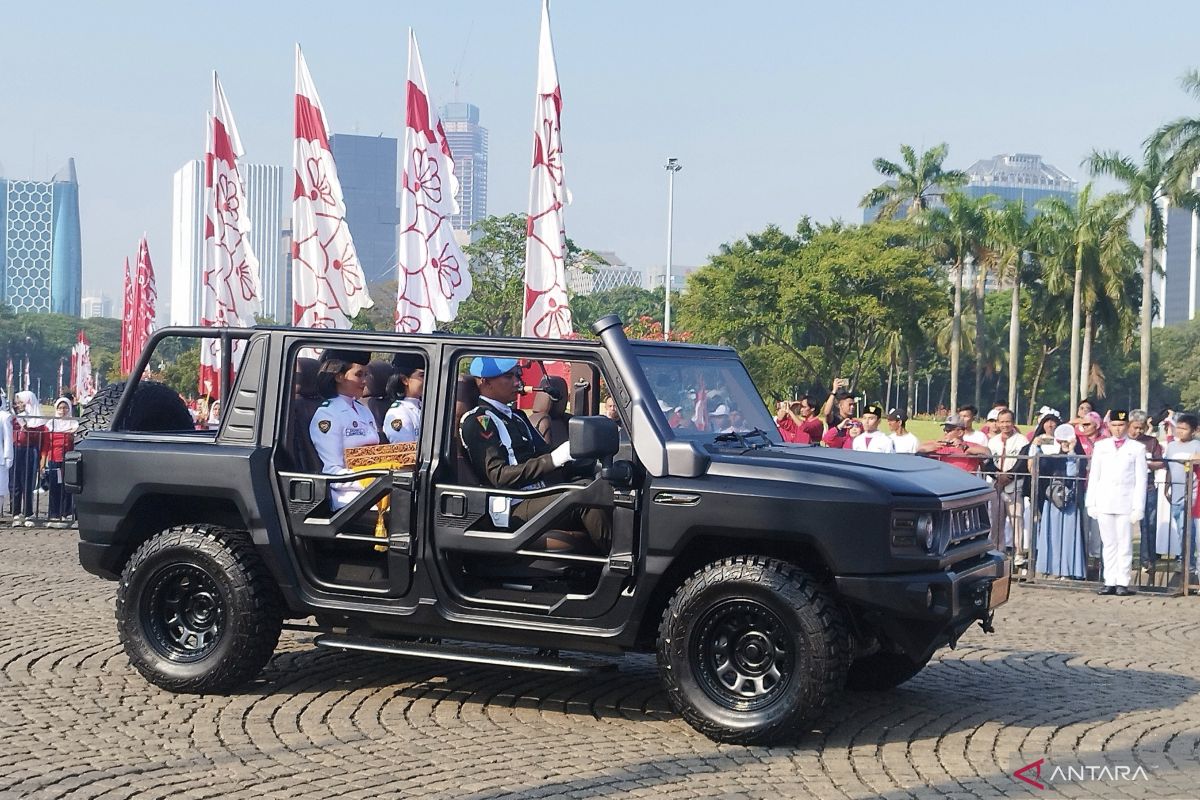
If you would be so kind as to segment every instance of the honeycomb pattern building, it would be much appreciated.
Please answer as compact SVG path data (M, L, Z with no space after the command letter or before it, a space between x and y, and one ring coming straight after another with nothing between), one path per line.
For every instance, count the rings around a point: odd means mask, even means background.
M80 312L82 271L77 182L72 158L64 170L49 181L0 178L0 245L0 300L17 312L54 312L78 316Z

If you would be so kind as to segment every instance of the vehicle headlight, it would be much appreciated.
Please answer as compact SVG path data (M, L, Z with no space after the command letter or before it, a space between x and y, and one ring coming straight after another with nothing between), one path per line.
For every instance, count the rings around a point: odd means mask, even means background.
M935 532L934 519L931 514L920 514L916 520L915 529L917 541L923 543L924 547L927 552L933 552L935 545Z

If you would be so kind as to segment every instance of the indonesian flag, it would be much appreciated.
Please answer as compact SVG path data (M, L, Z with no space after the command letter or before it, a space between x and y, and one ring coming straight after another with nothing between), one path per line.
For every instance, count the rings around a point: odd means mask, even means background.
M296 54L295 135L293 157L295 184L292 212L293 238L293 321L296 326L347 329L358 312L373 305L367 291L365 280L345 218L346 210L328 138L327 120L298 44Z
M139 242L136 264L133 280L133 289L134 299L132 321L131 360L131 370L147 343L155 328L157 295L155 276L148 248L147 236L144 233Z
M71 386L74 391L77 402L81 404L87 403L95 393L95 388L90 355L90 343L84 331L80 329L78 333L77 341L72 350L71 367Z
M566 288L565 264L566 242L563 208L571 199L564 185L560 120L562 101L550 30L548 0L543 0L542 6L534 129L534 144L526 245L524 309L522 336L555 339L571 337L574 333Z
M131 272L128 258L125 258L124 283L121 335L121 356L120 369L121 373L127 375L132 372L137 355L133 348L134 335L135 297L133 276Z
M205 165L205 241L202 286L201 325L208 327L249 327L255 324L255 313L261 309L259 263L251 247L248 235L252 229L246 195L237 162L244 152L233 117L215 70L213 76L213 106L209 119ZM216 338L208 338L202 344L199 386L201 395L216 396L220 390L221 341ZM237 339L232 344L233 363L236 369L245 342Z
M437 321L450 321L456 317L459 304L471 293L472 283L466 260L455 238L449 216L460 211L456 199L459 188L450 147L430 95L415 35L410 28L406 97L406 122L402 160L402 189L400 201L400 234L398 250L398 291L395 326L398 332L427 333L435 331Z

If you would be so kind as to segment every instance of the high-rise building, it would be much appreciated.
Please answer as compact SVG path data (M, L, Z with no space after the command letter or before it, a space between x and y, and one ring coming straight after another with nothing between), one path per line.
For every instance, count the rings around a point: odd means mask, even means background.
M399 209L397 203L397 168L398 144L395 138L346 134L335 134L330 137L330 148L334 157L346 207L346 219L367 283L374 283L395 278L398 238Z
M0 301L17 311L54 312L76 316L80 314L82 268L78 187L74 159L69 159L65 167L49 181L41 181L0 178Z
M99 317L110 318L114 318L114 307L113 300L104 293L96 295L83 296L81 302L81 311L80 316L83 318L94 318Z
M474 224L487 216L488 130L479 124L479 107L469 103L455 102L443 106L440 113L443 126L455 163L454 171L459 183L459 214L450 216L450 220L456 232L461 232L471 235L471 229Z
M991 158L978 160L965 170L969 181L959 191L972 198L979 198L990 194L996 196L999 202L1023 200L1027 215L1031 220L1037 213L1036 203L1047 197L1058 196L1073 204L1077 195L1078 183L1061 170L1044 162L1040 155L1023 153L997 155ZM942 196L944 190L935 187L928 199L930 208L944 207ZM863 211L863 222L875 221L879 213L879 206L873 206ZM895 215L901 218L907 215L909 209L904 204Z
M283 323L290 323L290 301L286 272L284 190L285 169L279 165L239 164L252 226L249 242L260 264L260 295L262 302L261 315ZM201 160L186 162L173 176L170 322L174 325L199 325L201 313L201 283L204 253L204 166Z
M568 267L566 276L569 290L577 294L590 294L607 291L623 286L632 286L641 287L643 283L643 274L638 270L631 268L612 251L592 251L581 263Z
M1164 273L1156 282L1156 292L1159 302L1159 314L1156 320L1158 326L1179 324L1195 319L1200 300L1200 216L1197 212L1167 204L1165 210L1165 226L1164 249L1158 256ZM1200 171L1192 177L1192 189L1200 188Z

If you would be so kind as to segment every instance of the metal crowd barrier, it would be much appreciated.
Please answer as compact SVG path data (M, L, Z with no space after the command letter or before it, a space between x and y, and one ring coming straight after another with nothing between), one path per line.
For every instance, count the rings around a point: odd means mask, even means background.
M1012 559L1014 579L1033 585L1096 587L1102 579L1102 549L1097 522L1087 515L1085 506L1091 455L1057 454L1005 455L1004 460L1010 479L998 478L997 458L979 457L978 475L997 486L997 507L1004 517L1001 542ZM1200 589L1198 573L1197 531L1200 521L1193 518L1197 476L1188 460L1162 459L1182 466L1182 481L1172 479L1169 465L1153 471L1154 479L1147 484L1147 501L1142 521L1132 524L1132 583L1141 591L1186 596Z
M42 441L39 435L39 447L13 447L13 464L8 470L7 495L0 510L0 526L8 527L76 527L74 497L63 490L61 470L47 467L48 442ZM44 428L53 417L42 415L22 415L29 428ZM26 520L33 522L31 526L25 524Z

